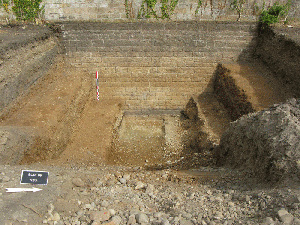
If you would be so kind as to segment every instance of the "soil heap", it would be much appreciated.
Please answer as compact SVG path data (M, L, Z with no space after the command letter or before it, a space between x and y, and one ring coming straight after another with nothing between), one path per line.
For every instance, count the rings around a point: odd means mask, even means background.
M229 165L235 167L242 167L248 169L254 174L262 180L278 181L284 178L291 177L299 180L300 170L300 99L293 99L281 104L274 104L271 108L261 111L243 116L238 120L232 123L230 127L222 136L220 144L216 150L215 154L217 155L219 165Z

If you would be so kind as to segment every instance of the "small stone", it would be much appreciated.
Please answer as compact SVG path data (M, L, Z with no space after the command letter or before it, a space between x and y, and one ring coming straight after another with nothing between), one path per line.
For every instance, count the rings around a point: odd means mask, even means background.
M153 216L156 218L161 218L163 214L164 213L159 212L155 212Z
M212 195L212 191L211 190L207 190L207 194L210 195Z
M121 224L122 220L123 219L119 216L113 216L112 219L112 223L113 221L115 225L117 225Z
M65 225L65 223L61 220L57 222L55 222L55 225ZM84 225L83 223L82 225Z
M103 182L100 180L98 180L95 185L95 187L99 187L103 186Z
M279 218L287 214L289 214L289 212L288 211L284 209L280 209L280 211L279 209L277 213L279 217Z
M110 212L107 210L104 210L100 211L95 211L90 214L90 219L94 221L99 222L108 221L110 218Z
M163 218L161 222L161 225L170 225L170 223L167 219Z
M146 186L143 182L139 181L136 183L135 191L136 190L137 190L145 188Z
M266 217L263 222L263 225L274 225L274 222L272 218L270 217Z
M236 205L232 202L229 202L227 203L229 207L234 207Z
M128 174L124 174L123 177L127 182L130 178L130 175Z
M291 224L294 218L295 217L291 214L286 214L282 216L281 215L280 220L285 224Z
M180 219L180 218L176 216L176 218L175 216L172 222L173 223L178 223Z
M106 181L106 186L112 186L116 184L117 182L118 181L114 178L111 178Z
M91 204L85 204L84 208L90 210L94 209L93 208Z
M193 224L190 220L180 219L180 225L193 225Z
M247 194L245 197L246 202L249 202L251 200L249 196Z
M7 176L4 176L2 179L3 182L9 182L10 180L11 179Z
M80 211L76 211L78 212L76 213L78 217L80 217L84 215L84 211L82 210L78 210Z
M139 223L149 223L149 219L147 215L143 213L140 213L136 214L136 221Z
M139 213L139 210L133 209L131 210L130 211L130 215L134 214L135 215Z
M236 192L233 190L228 190L228 194L234 194Z
M192 214L184 212L183 211L182 216L187 219L191 219L192 218Z
M162 174L162 178L167 180L169 176L168 174L164 174L163 176Z
M51 202L48 206L48 213L51 214L53 213L51 212L53 212L55 208L53 204Z
M300 225L300 219L296 218L294 218L293 223L293 225Z
M126 182L127 182L125 178L120 178L119 181L121 184L126 184Z
M146 189L146 192L145 193L149 195L154 194L152 193L156 190L155 189L154 185L150 184L149 184Z
M90 225L102 225L103 223L96 221L95 221ZM78 224L79 225L80 225L80 221ZM77 225L77 224L76 222L75 225ZM73 225L74 223L71 224Z
M110 215L113 216L117 213L116 212L114 209L109 209Z
M197 219L193 218L192 217L191 221L193 224L197 224Z
M104 199L101 203L101 206L104 207L108 207L109 205L109 203L105 200Z
M222 212L217 211L215 214L214 218L218 220L220 220L224 217L223 216Z
M60 216L56 211L53 215L52 220L55 221L59 221L60 220Z
M133 215L130 215L128 220L127 225L131 225L136 224L136 219L135 214L131 214Z
M122 176L121 172L117 171L118 172L115 172L114 176L117 178L121 178Z
M73 178L72 181L73 184L78 187L83 187L85 185L81 178Z

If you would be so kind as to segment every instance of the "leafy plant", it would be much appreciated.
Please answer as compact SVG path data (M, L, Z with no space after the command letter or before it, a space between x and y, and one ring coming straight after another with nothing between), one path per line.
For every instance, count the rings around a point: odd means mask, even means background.
M236 10L238 13L238 17L237 21L240 21L241 15L244 10L244 8L245 0L233 0L230 5L230 6L232 10Z
M142 17L150 18L152 14L155 18L158 18L156 13L154 9L155 6L157 2L157 0L143 0L141 7L141 8L138 14L138 18L144 18Z
M282 19L286 20L288 13L290 9L291 1L289 0L285 5L281 5L277 2L273 3L275 4L267 10L263 10L261 13L259 20L262 24L268 25L276 23L278 23L280 19Z
M8 13L9 13L9 9L10 1L8 0L2 0L1 3L1 7Z
M177 4L178 4L178 0L161 0L161 8L160 6L161 12L161 16L158 16L158 14L155 10L155 7L157 3L157 0L143 0L141 7L138 14L137 18L141 19L142 18L151 18L151 16L152 16L157 19L159 18L166 19L170 19L170 17L173 13Z
M125 0L125 5L124 3L125 7L126 17L129 18L134 18L134 15L132 6L132 2L130 2L127 0Z
M173 13L177 4L178 4L178 0L171 0L169 4L169 0L161 0L162 5L161 8L161 14L162 12L161 18L164 19L166 19L164 18L170 19L170 17Z
M41 6L41 4L42 0L14 0L14 6L12 7L12 11L13 11L15 15L17 20L28 21L34 21L35 19L40 17L44 12L44 6Z
M200 7L202 6L202 0L198 0L198 4L196 10L195 9L195 14L196 16L199 12Z

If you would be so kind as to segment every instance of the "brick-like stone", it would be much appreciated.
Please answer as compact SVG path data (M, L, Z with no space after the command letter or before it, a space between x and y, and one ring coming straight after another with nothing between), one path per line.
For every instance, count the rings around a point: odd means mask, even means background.
M67 61L77 68L85 68L92 72L88 75L94 77L94 70L99 72L100 97L105 99L114 98L121 98L125 100L128 108L132 107L136 109L145 107L150 108L180 108L191 95L198 95L206 89L212 91L207 85L212 79L218 60L235 60L252 39L254 32L250 29L251 25L236 24L232 25L209 23L188 22L152 23L134 22L136 23L69 23L65 25L63 41L67 51ZM109 16L121 16L119 12L114 12Z

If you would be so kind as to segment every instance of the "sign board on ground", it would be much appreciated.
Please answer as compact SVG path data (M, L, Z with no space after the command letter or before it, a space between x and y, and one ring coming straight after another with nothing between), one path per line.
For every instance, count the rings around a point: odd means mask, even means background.
M48 178L49 172L39 171L34 171L22 170L21 179L21 184L40 184L47 185L48 182Z

